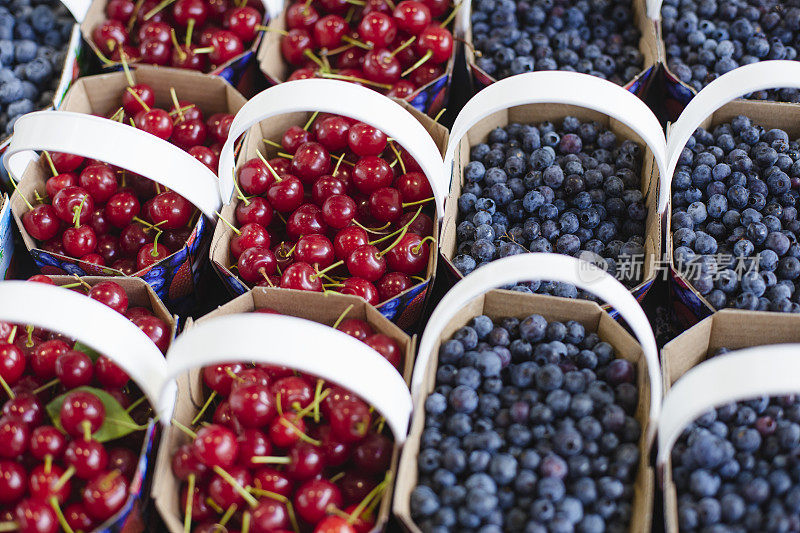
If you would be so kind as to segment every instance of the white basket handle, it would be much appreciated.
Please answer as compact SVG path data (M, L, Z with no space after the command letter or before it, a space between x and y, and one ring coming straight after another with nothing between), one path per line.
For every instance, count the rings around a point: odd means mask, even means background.
M78 23L82 23L91 5L91 0L61 0L62 4L68 9Z
M686 372L673 386L664 399L661 419L659 423L657 465L662 469L669 458L673 446L686 426L706 411L726 403L765 395L772 396L795 394L800 391L800 344L776 344L742 349L709 359Z
M73 154L110 163L155 181L177 192L203 212L208 218L213 219L221 204L217 190L217 178L207 167L187 153L166 141L127 125L107 119L86 114L63 111L41 111L22 116L15 124L13 137L3 159L4 164L14 178L19 181L29 160L29 151L47 150ZM14 155L21 152L27 153L18 160Z
M573 284L601 298L619 312L633 331L642 348L648 371L651 397L647 434L649 444L654 440L662 397L662 384L657 345L647 318L637 301L626 288L611 276L587 261L552 253L526 253L493 261L463 278L442 298L430 317L421 338L411 386L416 406L420 406L424 392L422 388L429 362L441 333L453 316L472 300L495 287L531 280L546 280Z
M238 112L232 122L228 138L220 154L219 173L219 190L224 203L231 200L234 189L234 172L235 166L234 145L237 139L254 125L271 117L293 112L316 111L345 115L381 129L388 137L392 137L415 159L430 182L439 216L443 216L444 200L448 193L448 187L441 175L441 155L430 135L417 120L397 103L373 90L343 81L322 79L308 79L288 82L276 85L263 91L248 101Z
M193 369L222 362L251 361L293 368L336 383L346 388L367 402L383 415L392 431L397 444L401 444L406 438L412 405L410 393L404 379L389 362L361 341L328 326L300 318L256 313L246 313L218 317L196 325L178 337L168 351L168 378L172 380Z
M569 104L599 111L623 123L637 133L649 147L653 154L660 173L663 177L667 167L665 136L661 124L643 101L630 92L615 84L587 74L558 71L544 71L517 75L501 80L486 87L469 100L456 118L451 131L444 159L444 174L449 181L453 171L453 161L458 144L473 126L489 115L515 106L538 103Z
M774 88L800 88L800 62L787 60L774 60L755 63L739 67L721 76L700 91L689 103L682 112L679 118L671 126L667 143L667 173L662 171L659 202L659 213L665 212L670 195L671 180L681 153L687 142L702 122L722 106L735 99L755 91Z
M162 422L169 422L174 404L175 384L165 382L167 367L165 357L146 334L121 314L86 296L60 287L44 284L19 281L0 282L0 320L37 326L66 335L76 339L109 358L124 370L146 395L151 404L156 407Z
M661 16L661 12L662 0L646 0L646 13L648 18L654 21L660 20Z

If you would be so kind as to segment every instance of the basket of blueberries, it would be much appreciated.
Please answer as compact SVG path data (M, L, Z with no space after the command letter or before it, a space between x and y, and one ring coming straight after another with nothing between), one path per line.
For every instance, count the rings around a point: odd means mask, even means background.
M800 489L798 485L797 456L800 449L800 406L797 381L800 348L796 316L768 315L725 310L710 317L665 346L661 352L667 391L660 420L657 465L664 496L665 528L667 532L718 531L797 531L800 527Z
M638 95L644 95L657 70L659 49L654 22L646 17L645 0L583 0L576 2L561 0L476 0L473 5L466 3L461 21L465 44L465 57L474 85L475 92L498 80L527 72L556 70L586 73L615 83Z
M665 160L665 137L657 119L638 97L607 81L583 74L562 72L538 72L517 76L495 83L471 99L458 116L451 131L444 167L453 173L441 239L441 253L450 271L457 279L496 259L527 252L550 252L588 259L621 280L640 299L654 282L661 250L661 225L656 206L659 175ZM576 298L580 290L572 284L533 280L508 287L515 290Z
M670 128L668 151L671 187L663 186L661 204L670 203L666 248L670 258L672 300L680 322L690 324L722 308L732 309L800 313L800 245L797 241L800 223L796 206L800 191L800 146L798 142L797 111L796 105L784 103L758 103L735 99L748 92L771 87L800 86L800 63L784 61L752 64L724 75L698 94Z
M529 254L500 259L464 278L445 296L434 311L423 334L412 380L414 408L410 433L403 450L394 498L394 512L409 531L627 531L648 532L651 526L654 477L648 458L661 403L661 377L655 339L640 306L625 287L598 268L585 269L577 259L553 254ZM610 303L622 314L639 342L594 302L488 289L530 278L563 280L579 285Z

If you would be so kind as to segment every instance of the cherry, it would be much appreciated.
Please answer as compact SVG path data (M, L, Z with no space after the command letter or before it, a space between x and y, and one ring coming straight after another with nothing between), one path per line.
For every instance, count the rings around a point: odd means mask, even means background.
M239 170L238 175L238 182L240 187L245 194L256 196L263 194L275 181L273 176L261 159L256 157L245 162Z
M398 4L393 12L393 16L396 23L400 29L413 35L419 35L422 31L428 27L432 20L431 12L427 5L422 2L415 0L404 0Z
M293 491L292 481L282 472L268 467L259 469L254 476L254 486L263 490L289 497Z
M219 21L223 20L225 14L226 14L230 7L228 0L207 0L207 4L209 12L209 16L212 20ZM206 28L213 28L213 26L206 25Z
M380 223L393 222L399 219L402 214L402 201L398 190L391 187L382 187L373 191L370 196L369 201L370 215Z
M413 283L407 275L401 272L389 272L374 284L375 285L379 295L379 301L385 301L395 297L411 287Z
M193 442L193 452L195 456L201 463L210 468L217 466L227 469L234 464L238 450L238 445L235 434L230 430L220 425L212 424L202 428L197 432L197 436Z
M351 126L348 135L348 145L353 152L360 156L377 156L386 148L387 138L385 134L373 126L360 122Z
M395 186L400 193L403 202L418 202L426 199L432 197L433 193L429 183L424 174L420 172L414 171L399 176L395 181Z
M408 99L415 92L416 88L414 84L407 80L400 79L393 86L391 90L387 94L387 96L402 99Z
M218 474L214 474L211 479L208 486L208 492L210 497L219 505L223 508L227 508L233 505L242 505L244 501L241 495L228 481ZM246 468L238 466L233 466L228 469L228 473L240 486L245 487L250 486L252 482L252 476Z
M94 42L103 54L109 55L117 46L127 44L129 36L124 23L118 20L106 20L94 29L92 33L92 38Z
M138 455L129 449L127 448L118 447L111 449L108 453L108 464L110 470L118 470L127 478L131 478L135 473L138 466Z
M146 316L151 316L152 314L147 308L141 307L129 307L125 314L128 319L132 320L139 317Z
M10 459L14 458L26 452L29 444L30 432L27 425L22 420L5 416L0 419L0 457Z
M79 223L83 224L88 223L94 210L94 202L92 198L85 189L75 186L73 187L66 187L62 189L53 197L52 204L57 216L64 222L68 224L72 224L80 207Z
M68 505L63 511L67 522L74 531L90 531L94 529L95 523L93 519L89 516L85 506L83 503L74 503Z
M312 199L315 204L322 207L326 199L333 195L341 195L345 194L346 190L345 184L339 178L328 175L323 175L314 182L311 189Z
M355 442L363 438L367 433L369 429L371 416L367 405L362 401L355 398L347 401L340 401L335 407L330 410L330 422L333 435L345 442Z
M179 100L177 109L173 104L171 111L173 114L177 114L177 110L181 109L179 116L182 115L183 119L188 121L195 120L204 121L203 113L198 106L191 102L184 100ZM210 126L204 122L207 132Z
M111 0L106 6L105 12L108 17L122 22L126 24L132 15L133 15L135 7L134 3L130 0Z
M208 474L208 469L205 465L198 461L193 452L192 444L184 444L178 448L172 457L171 466L173 474L179 479L183 481L187 480L192 473L201 480Z
M162 42L168 45L171 41L171 27L166 22L150 20L139 27L137 34L138 41L141 42L148 40L153 40ZM125 104L129 101L136 101L127 89L123 95L123 106L128 114L132 115L143 109L138 102L136 106L129 109ZM142 99L149 107L153 107L154 97L150 100L143 98ZM136 88L142 86L138 84L130 87L141 97L141 95Z
M380 188L391 186L394 179L394 174L392 169L384 159L374 156L363 156L355 165L353 169L353 183L359 191L365 194L369 194Z
M203 26L208 16L208 9L204 0L178 0L173 4L172 11L172 17L175 23L184 28L189 25L190 20L194 20L195 25L199 27Z
M164 140L169 139L173 131L173 123L171 118L167 111L159 108L153 108L149 111L142 111L135 115L134 120L136 127L144 131ZM164 47L163 43L157 43Z
M245 224L231 239L230 244L230 250L235 259L237 258L246 250L253 247L268 248L270 245L270 236L268 231L261 225L254 223Z
M269 248L263 247L251 247L242 252L238 259L237 264L239 275L245 282L253 284L264 280L265 275L269 276L275 273L277 269L277 263L275 256Z
M97 379L103 387L110 388L122 388L127 384L130 378L127 373L118 366L114 361L109 358L104 356L99 356L95 364L95 370ZM136 319L141 321L141 318Z
M0 463L0 504L7 505L16 503L27 493L27 481L26 472L23 466L16 462L3 459Z
M206 122L208 133L212 140L221 145L226 141L234 115L225 113L217 113L210 116Z
M329 12L336 13L344 13L350 5L344 0L320 0L320 3L325 10Z
M307 30L301 29L292 29L281 39L281 51L284 58L290 63L297 66L302 66L308 59L307 55L305 54L306 50L312 51L313 47L313 41Z
M237 222L241 226L251 223L259 224L264 227L268 227L273 218L273 210L269 203L262 197L253 197L247 203L243 202L238 203L235 212Z
M369 50L364 57L363 70L366 78L379 83L392 84L396 82L400 79L402 70L399 60L388 50L384 48Z
M353 295L361 297L371 305L376 305L380 302L377 290L373 284L364 279L356 277L347 278L343 283L343 287L339 289L339 293Z
M82 156L60 152L50 152L51 159L56 169L60 173L65 173L72 172L77 169L83 164L84 160Z
M63 434L59 430L52 426L40 426L33 430L30 440L30 451L34 458L43 461L48 454L55 459L59 459L62 455L66 447L66 440Z
M410 275L416 275L423 271L427 266L429 254L429 245L427 241L423 242L421 237L413 233L406 233L393 248L386 253L386 262L391 270L404 273Z
M247 6L233 8L226 12L223 23L224 27L234 33L241 41L246 42L254 40L258 32L257 27L260 23L262 18L260 13L252 7Z
M192 497L192 519L198 521L208 520L215 516L214 511L208 504L208 496L203 488L197 485L195 485ZM185 509L187 505L188 495L188 487L185 483L181 488L180 501L180 508Z
M252 510L250 527L253 533L271 533L275 531L289 529L290 525L289 513L287 507L283 503L270 499L264 499Z
M358 32L362 39L378 48L383 48L390 44L395 38L397 32L397 28L393 19L388 15L384 13L374 11L364 15L358 26Z
M29 492L32 497L45 501L49 501L52 497L56 498L59 504L63 504L68 498L71 492L71 482L68 480L59 487L59 479L64 474L64 470L53 463L48 469L45 465L39 465L32 470L29 476Z
M118 284L112 281L105 281L99 283L90 289L88 294L89 298L96 300L104 304L124 315L128 308L128 296L124 289Z
M418 87L422 87L443 75L444 72L441 66L427 62L413 71L410 75L410 79L411 83Z
M124 91L121 98L123 109L130 115L135 115L146 110L142 105L141 101L150 108L154 106L155 102L155 93L149 85L141 84L136 84ZM140 31L140 41L156 37L148 35L142 38L142 32L151 33L159 32L161 35L165 35L168 43L170 38L169 30L169 26L164 23L156 22L145 24ZM135 98L132 93L136 94Z
M212 390L221 395L227 397L230 393L235 377L244 370L244 366L239 363L225 363L203 367L203 376L205 384Z
M47 241L53 238L58 234L61 224L60 220L54 207L49 204L40 204L23 214L22 220L26 231L35 239L41 241Z
M315 70L311 68L301 68L296 70L288 77L286 81L291 81L303 79L312 79L316 77Z
M282 147L290 154L294 154L301 145L312 140L309 132L298 126L292 126L283 133L281 143Z
M345 472L345 474L338 483L345 501L351 504L360 502L375 488L376 484L374 480L355 470Z
M335 194L328 197L325 201L322 207L322 212L325 223L330 226L336 229L340 229L349 225L356 214L356 203L348 196L339 194Z
M90 225L98 237L104 237L110 231L110 224L106 216L103 208L98 208L93 213L90 221Z
M15 398L7 400L3 407L2 412L4 416L19 419L30 428L38 427L42 422L43 418L43 408L36 396L31 393L24 392L16 394Z
M321 18L315 23L313 28L315 41L318 46L324 48L332 49L340 46L342 42L342 38L349 32L349 26L346 20L341 16L334 14L330 14Z
M122 259L115 262L111 265L112 268L127 276L133 276L138 270L135 259Z
M322 520L327 514L328 507L332 505L337 508L341 508L343 501L341 491L336 485L325 479L317 479L308 481L299 487L294 497L294 504L297 514L304 520L312 524L316 524Z
M422 0L429 9L433 18L437 18L443 15L450 7L448 0Z
M297 261L314 265L320 269L324 268L330 265L335 261L335 257L333 245L327 237L319 234L310 234L302 236L297 242L294 253Z
M247 384L234 388L228 398L232 411L238 422L245 427L254 428L264 426L276 416L276 406L268 388L258 383Z
M131 224L123 229L120 234L120 239L119 241L120 249L124 255L131 255L135 256L142 247L147 244L153 242L153 237L144 230L143 226L136 224Z
M248 468L257 468L261 466L256 463L251 462L253 457L264 456L269 456L272 452L272 445L270 441L263 432L256 429L249 428L244 430L238 435L237 439L239 450L237 457L237 462L240 466Z
M207 132L207 127L202 120L195 119L191 120L183 120L174 126L170 140L172 143L185 150L197 145L201 145L206 142Z
M40 274L37 274L30 277L27 281L35 282L50 285L55 285L54 281L48 276ZM0 338L2 338L2 333L0 333ZM10 331L9 334L10 336Z
M48 179L45 184L45 188L47 195L51 198L55 196L60 190L66 187L78 185L77 177L71 173L63 173L54 176Z
M267 191L267 198L271 206L276 210L284 213L293 211L297 209L303 204L304 190L301 181L293 175L285 174L280 182L274 183Z
M336 66L341 69L352 69L359 68L363 62L364 55L365 55L363 50L356 48L350 48L339 55L339 56L336 62Z
M299 442L290 449L288 454L289 462L286 466L286 474L292 479L299 481L307 480L315 477L321 473L325 465L321 451L317 447L305 442Z
M132 319L133 323L142 330L159 349L162 353L166 352L169 345L172 333L167 324L162 320L154 316L143 316Z
M62 340L57 339L43 342L34 348L30 361L32 370L37 377L43 380L49 380L56 376L56 362L58 357L70 349L70 346ZM8 356L0 352L0 359L4 359ZM3 346L0 346L1 351Z
M375 246L367 244L358 247L353 250L346 260L348 271L354 276L366 279L368 281L372 282L376 281L382 277L386 270L386 261Z
M409 233L414 233L422 237L432 235L433 231L433 222L429 216L423 213L417 214L413 212L408 212L403 215L398 223L399 227L406 226Z
M8 385L13 385L21 378L26 366L26 360L25 355L21 349L14 344L4 343L0 343L0 375Z
M17 504L14 510L14 516L17 528L18 533L55 533L59 530L59 526L55 512L49 503L35 498L28 498Z
M286 376L274 382L271 388L271 394L277 398L280 394L280 400L281 410L286 412L294 408L306 408L313 400L313 389L307 380L297 376Z
M94 373L92 361L86 354L73 350L69 350L59 356L56 362L56 375L63 385L68 388L75 388L87 385L91 382Z
M289 29L303 29L309 32L319 18L319 14L313 5L307 5L303 2L297 2L289 6L286 11L286 24Z
M363 245L367 245L369 241L368 233L363 229L357 226L347 226L339 231L334 238L333 244L337 260L345 260L357 248Z
M315 180L324 174L328 173L331 167L331 163L330 154L324 146L316 142L306 142L299 146L292 160L291 165L292 174L300 178L303 183L310 184Z
M104 213L108 221L114 226L118 228L123 228L132 223L134 217L138 215L140 211L140 205L136 196L130 191L124 190L113 195L106 204Z
M272 443L281 448L287 448L298 442L302 434L306 434L306 425L303 419L294 413L285 413L277 418L269 425L269 438Z
M454 41L453 37L450 31L436 24L431 24L420 33L418 38L414 44L417 53L422 56L431 53L430 62L437 64L443 63L449 60L453 53Z
M239 425L236 421L230 409L230 404L226 401L219 404L215 410L214 415L212 418L213 423L221 425L236 430L240 429Z
M218 163L218 157L210 148L203 146L193 146L186 151L207 167L213 172L217 173Z
M87 483L82 494L82 501L89 516L98 521L105 521L121 509L128 497L128 482L120 472L115 470L110 472L103 472Z
M314 131L318 141L322 145L330 152L340 151L347 147L347 141L350 124L345 118L338 116L330 116L316 122Z
M244 53L244 47L242 41L235 33L225 30L219 30L212 36L210 45L214 50L209 54L209 58L212 64L219 66Z
M177 229L186 226L189 222L192 216L194 209L190 202L174 191L166 191L154 197L147 207L147 213L153 223L158 225L162 229Z
M297 208L288 218L286 224L286 230L289 237L293 239L297 239L303 235L314 234L321 234L326 232L327 228L322 211L316 205L310 204L304 204Z
M91 226L87 225L76 227L71 227L66 230L62 237L62 243L67 254L74 257L81 257L93 253L96 248L97 242L97 238Z
M374 334L374 330L372 328L367 322L357 319L347 319L342 321L337 329L361 341L365 341L367 337Z
M137 269L140 270L147 268L167 258L170 254L169 250L162 244L159 243L154 245L147 244L141 247L137 254L136 261Z
M105 409L101 401L91 392L79 390L71 392L66 396L60 410L60 422L66 433L75 438L81 437L85 435L87 425L89 428L88 433L95 433L102 425L105 418Z
M138 51L139 55L144 62L151 64L163 66L169 63L171 55L171 48L169 44L156 39L151 38L141 42ZM137 127L142 127L137 124Z
M278 268L284 270L290 266L294 261L294 257L293 253L294 243L290 241L283 241L276 246L272 250L276 258Z

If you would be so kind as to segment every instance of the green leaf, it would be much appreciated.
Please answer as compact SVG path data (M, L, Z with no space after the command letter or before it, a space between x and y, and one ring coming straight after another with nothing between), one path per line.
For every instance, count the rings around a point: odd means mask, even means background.
M94 387L79 387L57 397L47 404L46 409L55 427L64 432L63 428L60 422L60 411L67 395L76 391L88 391L99 398L105 409L105 420L102 426L93 434L93 438L102 443L123 437L133 432L145 429L137 424L115 398L105 391Z
M74 346L73 345L73 350L84 353L90 358L93 363L97 361L101 354L88 346L84 344L77 340Z

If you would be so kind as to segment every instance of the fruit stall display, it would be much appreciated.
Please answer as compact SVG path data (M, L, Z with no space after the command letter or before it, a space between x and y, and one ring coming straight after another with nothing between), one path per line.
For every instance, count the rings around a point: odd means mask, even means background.
M447 130L425 115L364 88L333 80L305 80L270 88L250 100L236 116L221 157L220 180L225 190L235 192L231 203L223 209L211 245L211 262L230 290L238 295L255 285L279 287L320 292L324 290L358 295L406 329L420 318L436 267L438 224L445 192L441 180L441 156L447 141ZM245 137L234 168L233 140L246 131ZM360 110L351 107L352 101L360 101ZM326 94L325 102L319 102L318 94Z
M465 4L461 29L465 39L465 56L476 91L498 80L527 72L559 70L589 74L615 83L638 95L644 95L656 75L659 58L659 43L654 21L647 17L645 0L593 0L576 2L543 0L516 2L512 0L470 0Z
M215 522L257 533L283 530L323 532L381 529L387 519L399 448L405 439L412 403L407 384L395 367L361 340L329 326L263 309L259 312L225 314L204 319L191 326L175 342L169 354L170 376L179 378L179 393L171 429L166 433L160 447L154 496L169 531L213 531ZM209 404L215 397L220 401L212 415ZM335 358L319 351L321 342ZM270 347L259 340L270 336ZM378 315L377 319L387 327L388 322Z
M2 527L8 531L47 532L140 527L154 456L152 452L158 432L154 409L159 390L153 387L167 371L161 350L136 321L152 310L128 304L132 302L141 305L141 285L128 284L131 294L111 280L94 283L85 295L85 281L71 289L40 282L7 281L0 286L0 321L4 402L0 430L2 437ZM170 343L172 330L167 328L168 336L160 343L165 347ZM163 312L163 306L157 303L152 311Z
M443 298L432 314L421 339L411 387L415 406L409 439L403 450L394 502L395 510L405 527L414 532L462 527L512 531L560 531L650 531L654 481L648 458L661 404L661 377L655 340L647 320L638 303L624 286L597 268L578 274L578 259L552 254L536 253L500 259L465 277ZM489 289L533 278L567 281L593 292L615 307L635 333L640 344L595 303Z
M445 158L445 169L453 169L441 240L441 253L450 271L459 278L494 260L527 252L551 252L584 258L597 263L628 286L637 298L643 298L657 276L655 261L661 254L661 225L657 207L660 161L664 161L665 141L658 120L636 96L604 80L563 72L516 75L491 85L470 100L456 118ZM579 291L574 285L543 280L520 280L513 290L576 298Z

